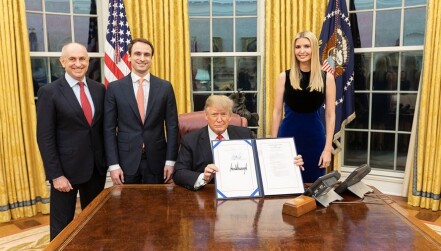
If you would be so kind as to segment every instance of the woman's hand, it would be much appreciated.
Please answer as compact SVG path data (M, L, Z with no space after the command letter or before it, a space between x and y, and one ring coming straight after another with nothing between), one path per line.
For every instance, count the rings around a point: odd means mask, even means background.
M321 155L318 165L321 168L326 168L330 166L331 161L331 157L332 151L329 149L324 149Z

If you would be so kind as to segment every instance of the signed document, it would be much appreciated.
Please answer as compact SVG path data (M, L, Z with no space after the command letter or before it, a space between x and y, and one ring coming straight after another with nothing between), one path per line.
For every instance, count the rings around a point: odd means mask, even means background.
M293 138L276 138L274 139L238 140L232 140L212 141L212 148L214 163L220 170L215 176L216 194L218 199L240 198L261 197L267 195L273 195L296 194L304 193L304 188L300 168L294 164L294 158L297 154L295 144Z
M220 171L215 175L216 193L218 199L258 197L262 196L259 183L254 155L253 140L226 140L218 141L212 141L212 148L214 163Z
M304 192L304 188L300 168L294 164L294 158L297 154L293 138L277 138L273 139L256 139L255 141L257 152L263 191L264 195L298 194Z

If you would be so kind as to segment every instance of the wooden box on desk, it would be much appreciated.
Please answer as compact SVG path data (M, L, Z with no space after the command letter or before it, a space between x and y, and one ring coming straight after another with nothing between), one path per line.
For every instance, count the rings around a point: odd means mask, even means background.
M311 211L315 209L316 209L316 203L314 198L303 195L300 196L293 199L289 200L283 204L283 208L282 213L298 217Z

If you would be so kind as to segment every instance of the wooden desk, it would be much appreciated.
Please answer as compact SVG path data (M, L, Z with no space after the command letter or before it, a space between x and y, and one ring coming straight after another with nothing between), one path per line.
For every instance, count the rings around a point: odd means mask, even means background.
M193 192L181 187L172 185L125 185L106 189L58 236L48 245L47 250L262 250L410 250L439 250L439 238L427 234L420 230L420 226L404 217L394 209L394 202L378 191L366 197L363 202L347 194L343 203L333 203L327 208L320 207L298 218L281 213L283 203L293 197L269 197L258 199L249 199L216 201L212 184L199 191Z

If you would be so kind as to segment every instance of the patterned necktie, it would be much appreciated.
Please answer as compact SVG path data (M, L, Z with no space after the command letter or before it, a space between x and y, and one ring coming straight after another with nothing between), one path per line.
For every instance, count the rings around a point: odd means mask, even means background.
M84 87L85 84L82 82L78 82L78 84L80 87L80 100L83 111L87 121L88 121L89 125L93 124L92 123L92 111L90 103L87 97L85 92Z
M221 135L223 134L218 134L216 138L218 140L222 140L225 138Z
M144 92L142 84L143 82L143 78L140 78L138 83L137 100L138 109L140 114L141 120L141 121L144 125L145 116L144 103Z

